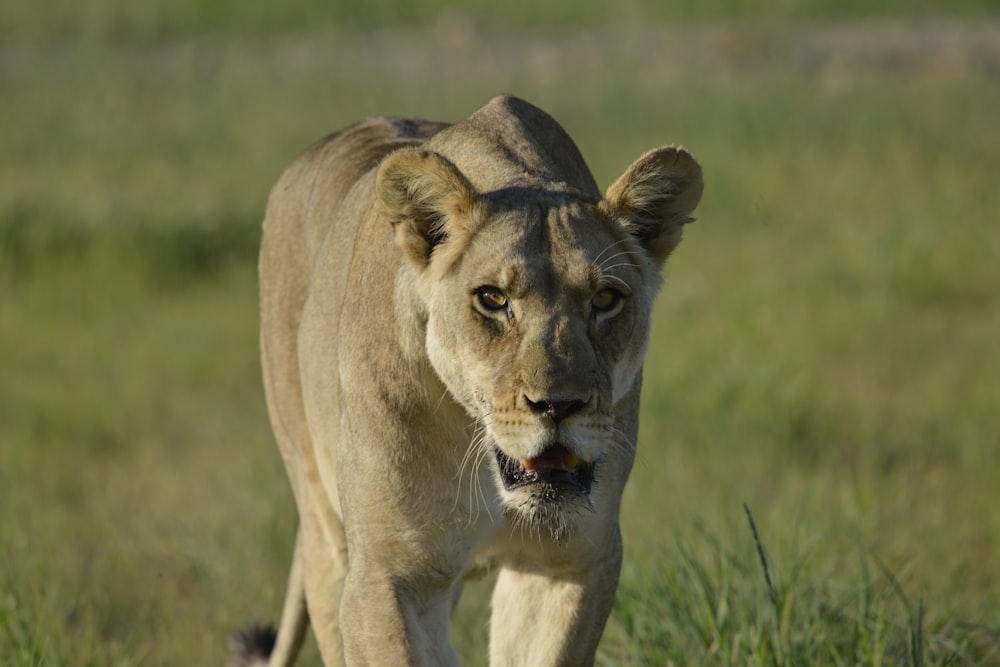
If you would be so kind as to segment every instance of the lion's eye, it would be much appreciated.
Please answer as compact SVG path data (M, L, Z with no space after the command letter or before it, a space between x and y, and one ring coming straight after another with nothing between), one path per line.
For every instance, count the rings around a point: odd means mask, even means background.
M508 304L508 300L506 296L499 288L486 286L488 287L483 287L478 290L478 297L481 304L485 309L492 311L498 311L506 309Z
M593 297L591 302L594 310L604 312L612 310L617 307L621 298L620 294L614 290L609 288L605 288L598 291Z

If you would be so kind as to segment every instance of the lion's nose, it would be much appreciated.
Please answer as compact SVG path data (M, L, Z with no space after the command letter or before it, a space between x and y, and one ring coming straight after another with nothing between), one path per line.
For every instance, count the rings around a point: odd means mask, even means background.
M525 396L525 400L530 409L537 414L546 414L556 423L558 423L567 417L581 410L587 403L587 401L579 400L543 400L535 401Z

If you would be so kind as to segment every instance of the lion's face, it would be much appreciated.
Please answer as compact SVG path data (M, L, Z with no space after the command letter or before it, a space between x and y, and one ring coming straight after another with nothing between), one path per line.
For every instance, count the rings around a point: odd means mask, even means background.
M647 339L651 301L658 282L658 268L634 239L593 205L562 196L549 196L507 207L505 202L486 202L474 224L477 229L434 286L428 302L427 348L431 362L448 389L482 427L477 447L489 450L486 458L494 465L501 492L508 504L520 505L527 496L560 501L589 495L601 457L627 444L615 432L615 405L631 388L639 373Z
M601 483L602 463L611 457L631 459L634 434L620 433L618 410L636 387L647 342L652 303L660 283L659 267L679 240L681 226L701 195L700 169L688 154L670 147L640 158L599 202L588 202L571 192L516 187L480 195L451 163L427 151L402 151L389 158L379 171L379 198L396 226L396 240L416 269L413 280L425 308L427 356L449 392L475 420L478 428L469 457L493 467L502 501L514 519L549 524L555 534L564 531L569 510L587 506L593 485Z

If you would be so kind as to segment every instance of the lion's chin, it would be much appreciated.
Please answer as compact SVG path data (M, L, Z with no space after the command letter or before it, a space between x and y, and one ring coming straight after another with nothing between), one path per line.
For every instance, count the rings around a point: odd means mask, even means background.
M529 459L514 459L495 447L495 454L500 473L500 478L506 490L511 491L521 488L536 487L547 495L578 494L589 496L594 479L594 464L582 461L562 444L556 443L545 449L539 456Z

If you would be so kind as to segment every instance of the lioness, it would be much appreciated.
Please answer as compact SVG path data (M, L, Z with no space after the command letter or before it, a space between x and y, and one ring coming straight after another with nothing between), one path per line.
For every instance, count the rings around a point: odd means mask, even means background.
M503 95L457 124L386 118L368 119L317 142L286 171L272 191L264 224L260 263L262 361L269 414L300 512L299 531L278 638L258 628L235 637L238 664L291 665L310 619L326 665L456 665L459 661L449 641L450 616L466 577L499 567L492 603L490 662L494 665L591 665L614 598L622 555L618 518L621 496L634 459L642 365L661 266L677 245L704 188L699 164L683 148L663 147L644 154L602 195L573 141L550 116L520 99Z

